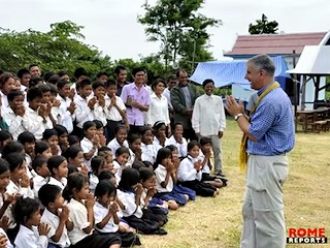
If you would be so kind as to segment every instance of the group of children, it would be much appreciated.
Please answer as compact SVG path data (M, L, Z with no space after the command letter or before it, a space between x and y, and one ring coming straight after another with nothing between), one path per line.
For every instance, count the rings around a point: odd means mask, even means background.
M160 121L151 126L145 126L140 133L130 133L125 118L124 105L116 95L116 84L111 81L91 83L89 79L83 79L77 86L78 93L74 97L68 81L59 81L56 85L40 84L25 91L9 90L6 96L7 102L2 102L1 113L4 124L0 133L0 247L43 247L58 248L71 247L75 248L86 247L129 247L141 244L138 233L146 234L167 235L164 225L168 222L168 212L183 206L198 195L203 196L216 196L222 186L226 186L227 180L221 177L211 176L212 167L211 163L212 145L211 139L203 137L198 141L187 142L183 135L183 126L180 122L173 125L172 134L168 139L166 133L167 125ZM109 125L109 116L118 116ZM2 87L12 84L9 77Z

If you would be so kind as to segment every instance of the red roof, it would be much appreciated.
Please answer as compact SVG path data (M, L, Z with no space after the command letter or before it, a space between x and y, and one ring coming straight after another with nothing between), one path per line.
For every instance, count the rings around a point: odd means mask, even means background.
M301 54L302 51L305 45L318 45L321 41L324 36L325 36L326 32L319 32L315 33L306 33L284 34L271 34L249 35L239 35L231 52L226 53L225 55L244 55L267 54L292 54L293 49L297 54Z

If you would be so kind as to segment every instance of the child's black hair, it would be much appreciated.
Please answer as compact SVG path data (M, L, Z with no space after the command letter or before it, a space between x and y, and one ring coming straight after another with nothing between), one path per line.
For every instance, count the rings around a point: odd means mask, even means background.
M76 68L74 72L74 77L77 79L82 76L88 76L88 74L86 70L82 67L78 67L80 68Z
M80 146L78 145L75 145L71 146L65 151L63 155L67 160L76 158L78 156L79 152L83 151L82 150Z
M163 159L170 158L172 154L171 150L170 150L166 148L162 148L158 150L157 156L153 167L154 167L154 169L158 167L159 164L161 164Z
M103 166L104 166L105 161L103 157L99 156L96 156L91 159L91 168L95 176L96 174L96 177L99 173L100 168Z
M196 146L198 146L200 149L200 144L195 140L193 140L189 142L187 148L188 151L190 151Z
M117 85L116 81L112 79L108 79L105 83L106 84L104 84L106 88L107 88L111 86L116 86L117 88Z
M58 195L61 194L62 189L58 186L50 184L45 184L39 189L38 193L38 197L43 206L46 208L48 207L49 203L54 203Z
M15 91L10 91L7 95L8 102L12 102L16 97L20 96L24 96L23 92L18 90L13 90Z
M101 180L97 185L95 189L95 194L94 192L95 197L101 197L105 195L109 195L107 196L113 195L115 198L116 194L116 187L108 180Z
M101 121L97 120L93 120L93 121L96 125L96 129L99 129L104 127L103 123Z
M102 171L98 176L99 181L106 180L112 180L110 179L115 178L115 176L112 172L108 171Z
M132 73L132 74L135 78L135 75L139 72L145 72L145 69L141 67L135 67L137 68L133 68Z
M17 142L18 141L22 144L24 145L26 143L35 143L36 141L36 139L32 132L27 131L22 132L17 138Z
M199 141L201 146L203 146L207 144L208 144L212 145L212 141L211 138L207 137L201 137L200 141Z
M34 87L30 88L27 92L27 101L30 102L37 98L42 98L42 93L40 89L38 88L40 87Z
M125 153L128 153L126 154L130 155L129 149L127 147L121 146L123 147L120 147L116 150L115 155L117 157Z
M50 147L48 143L44 141L37 141L35 145L35 153L36 155L41 154L48 149L50 148L48 147Z
M169 146L164 147L168 149L172 152L176 151L179 149L174 145L167 145Z
M73 197L73 191L75 188L78 192L79 191L87 184L88 184L88 178L86 177L82 174L78 172L76 172L69 175L68 178L67 184L63 191L63 197L68 201L70 201Z
M127 139L128 143L130 144L134 143L137 139L141 139L141 135L137 133L133 133L129 135Z
M139 169L140 178L141 182L144 182L149 179L153 176L154 176L154 171L150 168L143 167Z
M126 167L122 172L122 176L118 186L118 189L125 191L131 191L133 190L133 186L137 184L139 181L139 173L137 169Z
M22 79L25 74L30 74L29 70L25 69L27 68L24 68L20 69L17 73L18 78Z
M155 122L152 128L154 131L158 131L162 126L166 127L166 124L162 121L158 121L156 122Z
M146 168L145 164L141 161L137 160L135 160L132 165L132 168L139 170L142 168Z
M84 79L78 83L77 83L76 87L77 85L77 89L82 89L87 86L91 86L92 84L91 80L89 78L85 78L87 79Z
M42 156L37 156L32 162L32 167L36 173L37 171L37 169L41 167L42 167L43 164L46 164L47 166L47 159Z
M71 83L63 79L62 79L58 81L56 85L57 85L58 90L62 89L62 87L63 89L65 85L69 85Z
M70 146L77 144L79 144L80 140L78 136L74 135L69 135L68 137L68 141Z
M17 202L13 205L13 209L12 210L15 221L18 224L22 224L24 225L32 215L36 212L40 210L40 205L38 200L27 197L28 198L21 197L20 198L15 201Z
M24 148L22 144L20 142L16 141L10 141L10 142L6 144L3 148L2 153L2 157L6 159L7 156L12 153L22 153L24 152Z
M5 160L1 158L0 159L0 175L4 173L5 172L9 171L9 163Z
M8 130L0 130L0 146L2 149L4 142L4 141L9 140L7 139L13 140L13 138L11 134Z
M56 129L52 128L53 129L45 129L45 131L43 133L42 140L46 140L45 141L52 137L53 136L58 136L58 131L57 133Z
M92 86L93 90L95 90L100 87L106 88L105 87L104 83L103 83L99 81L94 81L96 82L93 82Z
M25 161L25 156L21 153L13 152L15 153L11 153L6 156L6 159L9 164L9 168L12 173L16 168L22 166Z
M146 133L147 131L151 131L152 133L152 128L147 126L146 126L144 127L143 127L141 132L142 138Z
M202 85L204 89L206 85L210 83L212 83L214 86L214 81L211 79L205 79L202 84Z
M106 156L109 152L112 154L112 150L108 147L107 146L103 146L98 149L98 154L96 155L100 156L104 156L102 157Z
M83 131L87 131L88 129L92 127L96 127L96 123L93 121L86 121L85 123L84 121L83 127Z
M123 125L119 125L115 127L115 134L116 134L122 129L124 129L127 133L127 128Z
M50 175L54 175L54 171L53 170L58 168L60 165L61 164L65 161L66 161L66 158L62 156L58 155L57 156L53 156L48 159L47 164L49 171L52 174Z
M63 126L58 124L54 126L54 128L57 132L58 136L60 136L64 134L68 134L68 132L66 128Z

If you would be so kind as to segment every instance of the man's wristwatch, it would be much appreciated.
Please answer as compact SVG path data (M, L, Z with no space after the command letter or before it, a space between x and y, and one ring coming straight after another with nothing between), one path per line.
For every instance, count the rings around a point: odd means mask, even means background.
M234 120L237 121L238 121L238 119L242 116L244 115L242 113L238 113L238 114L234 116Z

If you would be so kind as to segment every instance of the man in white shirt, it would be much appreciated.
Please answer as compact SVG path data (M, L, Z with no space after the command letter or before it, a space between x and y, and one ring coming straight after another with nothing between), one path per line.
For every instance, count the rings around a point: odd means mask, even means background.
M215 169L215 173L219 175L223 176L222 171L222 163L220 155L221 151L220 141L223 135L224 130L226 126L226 119L223 102L222 98L213 94L214 90L214 81L211 79L206 79L203 83L205 94L197 98L194 107L192 118L192 126L194 130L199 137L207 137L211 138L214 155Z

